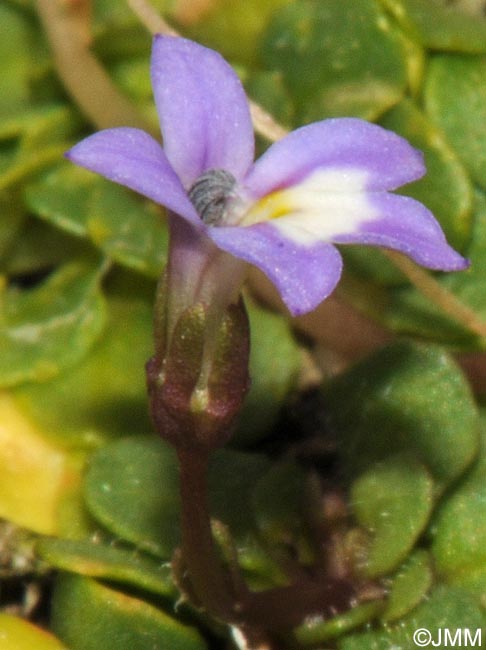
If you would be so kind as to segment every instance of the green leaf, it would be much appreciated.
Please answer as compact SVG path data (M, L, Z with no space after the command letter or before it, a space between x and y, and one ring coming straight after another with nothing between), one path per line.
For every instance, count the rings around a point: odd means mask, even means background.
M253 490L256 482L270 468L270 461L261 454L240 452L229 449L222 449L212 455L208 479L211 510L213 516L231 528L232 535L238 540L244 539L254 529L254 516L251 502Z
M117 274L118 282L123 282L124 289L118 292L113 290L113 276L109 277L106 327L88 355L80 362L52 381L40 384L28 384L16 389L15 396L24 413L44 431L44 435L66 446L77 448L98 446L110 438L152 432L152 426L148 416L144 364L152 352L152 314L151 299L144 294L153 292L153 285L138 281L130 288L131 277Z
M403 286L406 282L406 278L386 256L380 248L360 245L347 245L339 247L344 261L344 268L343 277L338 290L344 293L350 301L356 300L361 307L366 309L369 302L369 310L373 318L380 320L386 305L385 299L386 293L382 291L382 287ZM362 290L365 283L369 286L369 290ZM381 294L381 300L377 301L376 294Z
M67 571L88 577L99 578L123 584L161 596L171 597L175 595L174 585L171 578L171 570L168 564L162 564L133 551L109 545L83 540L70 540L51 538L44 538L39 541L36 550L40 557L51 567Z
M1 269L7 276L24 278L31 280L63 264L70 262L74 259L93 257L93 248L86 242L77 239L33 217L25 217L25 212L22 206L22 218L17 228L13 225L11 244L1 261ZM6 219L9 211L5 210ZM11 208L16 204L13 200Z
M65 152L69 147L70 140L77 131L80 125L80 118L74 110L63 104L50 104L35 109L28 107L7 118L0 128L0 139L18 138L16 146L12 148L11 157L8 164L1 169L0 178L0 190L14 188L61 161Z
M120 60L127 60L144 56L148 64L150 55L151 39L147 29L140 19L127 3L116 0L97 0L92 6L92 18L94 42L92 46L96 54L109 65ZM155 12L165 13L172 5L175 0L154 0L150 3Z
M281 124L289 126L294 122L294 109L292 100L286 87L281 73L278 71L251 69L245 77L245 88L249 96L264 108Z
M2 63L2 74L0 78L0 114L3 118L7 115L14 113L21 106L26 104L29 99L29 78L31 74L35 56L34 52L35 34L32 23L23 12L17 10L3 2L0 6L0 23L2 27L2 39L0 39L0 59Z
M427 174L422 179L406 187L403 193L413 197L426 205L438 219L450 244L460 250L464 249L470 238L472 223L473 191L471 182L456 154L450 147L440 131L410 100L404 100L385 115L381 121L383 126L402 135L413 145L424 153Z
M243 3L236 3L232 0L213 0L207 3L202 3L199 11L193 6L175 2L172 14L175 19L184 25L186 34L195 40L203 43L223 53L225 57L239 63L254 63L257 56L257 48L262 32L274 13L278 13L288 0L247 0Z
M419 97L421 93L422 84L427 62L426 52L417 40L404 32L397 30L397 35L400 39L405 52L407 69L408 83L410 95L414 98Z
M3 169L0 175L0 190L8 190L19 187L21 184L49 168L61 160L65 152L69 147L68 142L55 142L32 151L27 149L27 153L19 150L18 155L12 158L11 163L7 168Z
M375 577L389 573L393 570L404 560L427 525L433 506L433 482L426 468L410 454L402 453L375 464L353 482L351 489L351 503L358 522L370 532L371 538L364 563L359 570L368 577Z
M62 105L53 105L43 106L36 111L25 124L20 143L20 152L22 155L33 154L38 148L47 146L55 142L68 142L81 126L81 121L78 114L69 106L60 104Z
M61 639L74 650L154 650L154 648L169 648L173 650L204 650L206 645L196 630L182 624L159 609L143 601L103 585L92 580L74 575L64 574L57 578L52 601L52 627Z
M378 317L389 327L395 331L430 339L467 349L484 349L485 343L478 335L474 334L463 325L454 321L413 287L404 287L389 292L387 301L382 302L380 311L373 309L373 314ZM484 298L486 287L486 196L478 190L475 194L475 207L473 217L472 239L465 253L472 264L467 271L440 276L439 281L465 304L472 308L480 318L486 317L486 308Z
M25 191L26 202L33 212L54 225L76 236L87 238L107 255L122 265L139 271L151 277L157 278L160 274L166 259L167 239L167 230L161 217L160 208L151 203L143 201L124 188L77 167L65 164L57 168L41 180L27 187Z
M444 54L433 58L430 62L424 86L424 98L426 110L435 122L442 130L475 181L481 188L486 189L486 137L484 126L486 119L486 88L483 82L486 74L486 57L457 56ZM486 46L486 33L482 40Z
M486 571L484 563L473 568L469 566L463 571L459 571L456 573L447 577L447 583L451 585L460 587L476 597L481 603L484 598L484 594L486 593Z
M344 613L327 620L320 620L319 616L295 629L293 633L299 645L304 647L317 645L342 636L348 632L360 627L377 617L382 611L384 606L383 601L375 601L356 606Z
M482 423L482 442L480 456L473 468L449 497L443 504L436 518L433 529L433 554L438 570L448 579L460 579L481 569L484 573L486 558L486 420L483 412Z
M4 192L0 194L0 210L1 214L0 225L0 268L4 268L4 262L8 255L12 246L21 231L25 218L23 207L18 199L16 195Z
M177 460L174 450L155 436L151 438L129 438L115 442L95 452L91 458L86 477L84 490L87 507L94 518L116 536L134 544L140 549L163 558L170 558L179 540L179 488ZM237 539L244 539L253 528L253 519L250 494L256 480L268 467L268 462L263 456L227 450L222 450L214 454L210 468L209 487L212 515L229 527Z
M477 599L465 590L458 588L438 586L426 601L414 610L405 618L398 621L393 625L388 623L381 627L350 636L341 640L338 644L339 650L390 650L390 648L401 648L405 650L413 650L419 646L414 641L413 635L415 631L425 628L431 634L428 646L432 643L433 647L445 647L445 629L449 629L453 637L457 630L463 631L469 629L473 639L478 628L484 628L486 621L484 611ZM463 642L468 643L467 637L463 636Z
M328 384L325 391L329 414L329 424L340 443L340 453L351 477L363 471L376 461L403 450L412 452L430 469L439 490L460 476L476 455L478 444L478 412L468 384L457 365L442 349L435 346L400 342L381 349Z
M267 435L275 424L287 396L296 386L302 363L302 353L294 338L287 322L279 316L259 307L251 302L247 302L251 335L250 358L250 368L251 386L238 420L237 428L230 445L239 447L255 443Z
M137 17L127 4L121 3L116 0L97 0L93 8L93 17L97 29L105 28L113 30L120 24L129 24L139 22ZM172 0L155 0L151 3L154 9L162 11L167 9L170 5Z
M282 461L273 465L268 472L257 481L253 491L252 499L256 522L262 535L273 545L280 543L288 543L290 538L302 533L303 524L302 517L305 501L305 475L302 469L292 461Z
M208 481L210 507L213 520L220 522L226 527L226 534L217 536L223 553L229 558L236 548L240 568L244 570L246 578L251 588L258 590L279 585L287 584L287 577L283 574L282 569L268 554L260 542L260 537L257 532L256 515L253 503L253 494L258 481L270 471L270 462L263 454L246 453L229 449L222 449L214 453L211 460Z
M116 62L112 69L113 75L115 79L128 94L139 102L153 102L153 95L150 78L150 66L147 57L134 58L126 59Z
M179 540L179 498L177 461L173 450L154 436L153 438L129 438L110 444L92 455L86 476L84 490L86 504L92 516L113 534L136 545L139 549L164 558L170 558Z
M344 4L339 0L304 0L288 4L275 14L266 33L261 51L262 62L267 69L278 71L282 76L297 109L297 123L309 122L327 117L348 115L374 119L401 99L407 85L407 50L402 37L374 0L355 0L352 4Z
M82 359L99 336L105 323L104 303L99 286L104 268L99 261L82 260L69 263L56 272L37 288L23 291L13 288L6 290L3 296L4 308L0 324L0 346L4 352L0 357L0 386L11 386L27 381L44 381L53 377Z
M431 587L433 582L433 576L431 560L427 552L423 550L418 550L409 557L393 578L390 585L386 607L381 617L382 620L388 622L397 620L401 618L420 603L424 598Z
M482 15L477 16L469 15L451 6L442 6L438 1L424 0L381 0L382 4L389 10L405 30L409 32L426 47L442 51L454 51L468 53L486 53L486 21Z

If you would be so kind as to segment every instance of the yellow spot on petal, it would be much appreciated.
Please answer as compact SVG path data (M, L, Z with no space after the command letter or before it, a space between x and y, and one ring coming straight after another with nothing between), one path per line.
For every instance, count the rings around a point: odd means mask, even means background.
M242 220L239 225L249 226L250 225L275 219L288 214L295 208L290 200L289 191L284 190L271 193L253 204Z

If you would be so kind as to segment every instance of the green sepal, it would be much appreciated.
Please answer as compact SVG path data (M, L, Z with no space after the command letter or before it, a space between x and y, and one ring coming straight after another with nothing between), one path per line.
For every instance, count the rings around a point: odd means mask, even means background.
M215 332L209 308L201 302L185 310L177 322L166 346L167 350L164 358L156 355L147 362L147 377L152 417L156 428L162 437L178 448L195 446L204 449L213 449L223 445L231 435L231 424L241 408L248 386L249 328L247 315L242 302L228 307Z

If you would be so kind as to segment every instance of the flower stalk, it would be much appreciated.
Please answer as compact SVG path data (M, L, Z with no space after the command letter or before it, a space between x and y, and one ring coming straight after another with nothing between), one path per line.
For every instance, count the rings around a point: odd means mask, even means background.
M178 449L182 509L181 516L183 561L189 574L191 590L207 611L220 620L247 628L253 635L257 631L276 631L293 628L304 620L306 616L321 614L327 610L346 610L354 594L354 588L348 576L325 576L325 579L314 579L301 576L290 585L256 592L250 591L239 576L238 582L223 565L212 535L210 514L207 498L207 475L209 456L193 449Z
M189 574L191 588L197 599L210 614L223 621L232 621L235 617L234 607L235 603L235 595L232 591L230 582L221 562L213 539L207 494L208 455L194 449L181 449L177 450L180 470L181 502L181 521L183 562Z

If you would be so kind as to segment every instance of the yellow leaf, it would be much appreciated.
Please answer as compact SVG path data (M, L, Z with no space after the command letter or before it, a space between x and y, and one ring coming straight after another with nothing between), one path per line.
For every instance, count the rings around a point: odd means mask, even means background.
M0 395L0 517L8 519L18 525L43 534L55 534L57 527L57 508L64 487L69 481L69 471L66 452L46 441L39 430L22 414L12 396L5 392Z
M47 631L37 627L32 624L17 617L0 613L0 650L65 650L65 646L55 637Z

